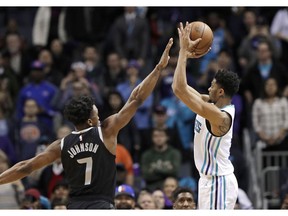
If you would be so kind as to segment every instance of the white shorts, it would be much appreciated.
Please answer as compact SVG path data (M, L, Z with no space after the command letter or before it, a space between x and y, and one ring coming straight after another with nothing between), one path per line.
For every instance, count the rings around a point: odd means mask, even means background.
M238 196L238 186L237 179L233 173L225 176L209 176L201 175L198 184L198 209L234 209L235 204Z

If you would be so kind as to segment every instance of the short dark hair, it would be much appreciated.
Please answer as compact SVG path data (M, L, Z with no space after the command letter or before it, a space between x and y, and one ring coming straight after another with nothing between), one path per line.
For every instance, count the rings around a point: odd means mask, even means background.
M84 124L90 117L91 112L93 109L93 105L95 104L93 98L90 96L85 95L83 96L75 97L73 98L65 105L64 112L65 117L75 125L77 125Z
M216 83L221 86L224 90L225 91L225 95L231 97L238 92L239 88L240 81L238 76L237 73L234 72L230 70L225 69L221 69L219 70L218 70L215 76Z
M194 200L194 197L192 189L191 189L188 187L178 187L173 191L172 196L173 201L174 203L177 199L179 194L184 193L190 193L192 196Z

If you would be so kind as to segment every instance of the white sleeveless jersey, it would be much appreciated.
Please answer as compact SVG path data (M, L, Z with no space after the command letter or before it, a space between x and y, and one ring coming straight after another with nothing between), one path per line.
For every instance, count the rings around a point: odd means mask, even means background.
M220 109L228 113L229 113L232 119L232 123L230 128L228 132L224 136L218 137L211 134L207 127L206 119L199 115L196 116L194 131L195 134L194 139L194 157L195 163L200 175L217 176L227 175L234 172L234 167L229 159L233 128L234 117L235 113L235 109L234 105L228 105Z

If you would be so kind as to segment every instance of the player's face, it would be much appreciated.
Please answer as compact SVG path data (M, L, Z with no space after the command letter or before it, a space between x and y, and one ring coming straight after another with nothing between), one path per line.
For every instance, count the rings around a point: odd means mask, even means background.
M184 193L180 193L177 198L173 206L174 209L195 209L195 203L192 195L190 194L192 193L186 192L182 192Z
M210 101L214 103L216 103L218 100L221 94L221 90L223 91L216 82L216 81L214 78L213 81L212 80L211 85L209 89L208 89Z
M93 106L93 110L91 111L91 115L90 117L92 124L91 126L95 127L99 126L100 123L98 114L98 110L96 106L94 104Z

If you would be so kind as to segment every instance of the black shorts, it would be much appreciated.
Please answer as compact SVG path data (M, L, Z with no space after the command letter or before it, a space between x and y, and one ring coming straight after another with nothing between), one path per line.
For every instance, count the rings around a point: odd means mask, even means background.
M103 200L85 201L87 200L83 201L69 201L68 206L67 204L67 209L115 209L114 205L109 202Z

